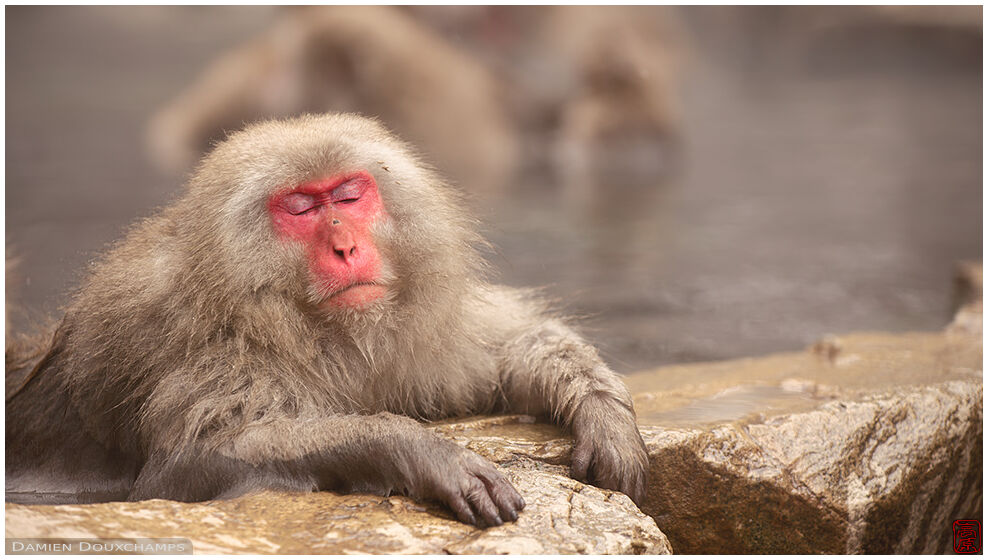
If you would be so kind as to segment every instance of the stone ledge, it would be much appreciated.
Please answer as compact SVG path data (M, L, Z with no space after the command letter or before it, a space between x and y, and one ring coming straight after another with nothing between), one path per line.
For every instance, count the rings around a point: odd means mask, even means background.
M832 401L814 411L780 416L745 425L729 424L706 431L644 429L652 463L650 494L642 509L654 517L679 552L702 553L949 553L952 519L981 516L982 488L982 385L980 381L952 381L946 383L871 396L858 401Z
M531 469L508 467L504 470L528 503L518 522L484 530L458 523L445 509L399 496L339 495L327 492L311 493L266 492L235 499L192 504L161 500L127 503L45 506L6 505L6 536L43 538L180 537L191 538L196 553L217 554L251 553L258 554L523 554L654 554L671 553L670 545L653 520L639 511L627 496L582 484L563 475L563 469L543 466Z
M757 422L724 424L706 430L642 427L651 462L649 494L641 510L653 517L679 553L949 553L952 519L982 517L982 384L980 380L955 380L938 384L878 393L855 400L833 400L812 411L774 416ZM565 434L548 426L527 424L533 419L524 416L474 420L436 428L477 452L502 464L565 468L572 446Z
M954 322L941 333L859 334L825 338L804 352L714 363L673 366L629 377L651 462L649 494L641 509L655 519L678 553L950 553L952 519L982 517L983 429L982 308L980 289L968 291L978 296L962 303ZM567 466L571 441L562 431L525 417L499 417L436 425L435 429L495 461L509 465L516 461Z

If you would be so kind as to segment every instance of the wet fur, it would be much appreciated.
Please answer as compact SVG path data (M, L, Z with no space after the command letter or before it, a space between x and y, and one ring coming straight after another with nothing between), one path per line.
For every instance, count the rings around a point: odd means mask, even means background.
M449 503L477 480L458 483L458 465L486 481L497 474L480 458L432 434L413 421L496 411L543 414L574 430L577 442L574 472L642 499L645 455L626 388L590 347L526 292L488 284L476 248L482 242L452 190L376 122L350 115L327 115L261 123L233 135L206 157L178 201L138 225L93 268L55 331L29 349L7 346L7 491L116 492L131 499L161 497L190 501L229 496L261 488L400 491ZM374 233L385 264L390 293L367 310L327 313L315 307L321 296L311 285L301 248L276 239L265 206L272 191L344 169L366 169L375 177L390 220L378 223ZM521 505L497 484L490 494L502 511ZM450 503L464 521L471 515Z

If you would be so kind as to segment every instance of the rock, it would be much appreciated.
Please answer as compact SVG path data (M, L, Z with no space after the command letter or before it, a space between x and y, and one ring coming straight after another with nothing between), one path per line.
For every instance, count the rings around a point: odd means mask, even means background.
M626 496L585 485L564 476L565 469L542 466L531 470L517 466L504 469L528 503L517 522L482 530L457 522L445 509L398 496L340 495L327 492L309 493L264 492L235 499L192 504L161 500L125 503L47 506L6 505L6 537L87 538L131 537L150 538L186 537L192 540L195 552L210 554L252 553L257 554L445 554L593 553L602 554L671 553L668 541L651 518L641 513Z
M653 516L678 553L949 553L954 518L982 518L983 388L980 302L963 306L964 328L955 323L942 333L866 334L827 337L804 352L716 363L675 366L629 377L651 462L649 493L641 511ZM435 428L477 452L502 463L569 464L570 440L562 431L524 417L505 417L439 425Z
M982 382L970 379L895 391L851 401L831 401L810 412L782 415L759 422L723 425L707 431L644 429L652 464L650 494L642 509L654 517L679 553L943 553L950 551L952 519L981 517L982 487Z
M972 378L881 392L853 399L826 400L813 410L718 425L708 429L641 427L651 460L649 492L641 510L653 517L678 553L887 553L944 553L950 551L952 519L981 517L982 489L982 381ZM552 434L543 426L526 434L522 423L512 427L481 423L454 436L459 442L484 455L508 463L538 461L549 465L569 463L570 441L560 430Z

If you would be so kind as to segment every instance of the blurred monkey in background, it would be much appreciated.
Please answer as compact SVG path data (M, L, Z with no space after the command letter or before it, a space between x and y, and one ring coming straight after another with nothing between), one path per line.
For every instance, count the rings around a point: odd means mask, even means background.
M648 175L647 183L673 169L680 133L677 90L686 36L673 9L659 7L543 6L477 6L343 7L293 7L267 32L214 61L190 87L153 117L148 135L152 158L164 168L181 172L223 134L253 120L312 111L355 111L377 118L423 149L424 155L470 191L482 194L501 188L518 171L546 165L564 181L585 180L588 173L613 169Z

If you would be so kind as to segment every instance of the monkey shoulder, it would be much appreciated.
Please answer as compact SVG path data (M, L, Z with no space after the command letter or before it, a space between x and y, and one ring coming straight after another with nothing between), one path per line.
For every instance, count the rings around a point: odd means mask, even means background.
M521 331L529 329L532 325L555 319L551 303L538 288L521 288L495 284L485 284L477 290L476 297L470 300L474 303L467 312L474 315L474 321L483 325L486 331L498 338L506 340L514 337Z

